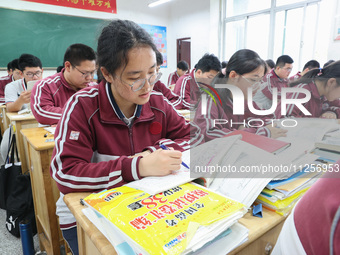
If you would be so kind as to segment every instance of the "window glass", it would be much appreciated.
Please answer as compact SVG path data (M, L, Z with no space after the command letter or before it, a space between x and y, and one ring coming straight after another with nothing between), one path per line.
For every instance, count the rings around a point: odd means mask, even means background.
M244 20L240 20L238 21L230 22L226 23L225 43L224 47L225 47L225 55L223 60L229 60L230 57L239 49L245 48L244 47Z
M276 0L276 6L280 6L292 4L303 2L305 2L305 0Z
M229 17L238 15L251 12L259 11L265 9L269 9L271 6L271 0L257 0L259 1L251 0L227 0L226 3L226 16Z

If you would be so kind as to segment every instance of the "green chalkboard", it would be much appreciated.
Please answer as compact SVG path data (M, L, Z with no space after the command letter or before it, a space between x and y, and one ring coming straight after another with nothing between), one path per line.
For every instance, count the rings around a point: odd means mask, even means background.
M63 64L63 56L68 46L75 43L82 43L91 47L96 51L96 42L102 28L107 24L107 20L94 19L43 13L26 11L22 11L0 8L0 67L6 67L8 62L18 57L23 53L30 53L40 58L42 62L43 67L56 67Z

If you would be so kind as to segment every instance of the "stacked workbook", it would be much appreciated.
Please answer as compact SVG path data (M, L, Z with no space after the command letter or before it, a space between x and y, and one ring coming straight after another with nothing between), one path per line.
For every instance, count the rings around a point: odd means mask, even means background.
M150 195L142 191L125 186L92 194L84 199L85 204L89 206L90 211L84 212L89 218L102 232L114 246L118 254L186 254L200 251L213 242L218 241L229 244L223 246L223 253L225 254L247 239L247 229L239 224L235 224L247 211L244 205L236 201L220 195L199 185L187 183L170 189L155 195Z

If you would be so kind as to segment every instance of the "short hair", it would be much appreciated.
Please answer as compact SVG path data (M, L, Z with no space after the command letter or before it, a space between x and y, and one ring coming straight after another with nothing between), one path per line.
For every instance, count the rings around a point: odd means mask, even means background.
M326 62L323 66L323 68L327 67L329 65L335 62L334 60L330 60Z
M307 68L311 70L312 69L316 68L320 68L320 63L318 61L314 60L311 60L309 61L304 65L303 70L307 69Z
M131 49L139 47L150 47L154 52L158 51L150 35L142 28L134 22L129 20L125 20L115 19L109 23L106 27L104 27L99 37L98 42L97 50L99 67L104 67L110 74L115 75L115 72L122 66L126 67L129 61L128 57L128 53Z
M183 60L179 61L177 64L177 68L181 69L181 70L185 71L189 70L189 66L187 62Z
M267 66L271 69L275 67L275 63L272 59L268 59L264 62L266 62Z
M163 64L163 57L162 53L160 53L157 49L156 54L156 58L157 66L159 66Z
M78 44L73 44L68 47L64 55L64 64L67 60L68 61L73 65L77 66L81 64L82 61L86 61L87 60L91 61L96 60L96 55L94 51L91 47L88 46L83 44L77 43Z
M11 61L10 62L9 61L7 65L7 69L9 72L12 68L12 61Z
M200 69L203 73L206 72L210 72L208 71L213 70L219 72L221 71L221 63L217 57L213 54L205 54L198 62L196 65L196 70Z
M58 74L60 71L61 73L61 70L65 67L62 65L60 66L58 66L56 70Z
M284 67L286 63L291 64L294 62L292 58L290 56L286 55L283 55L279 57L276 62L275 67L275 68L278 67Z
M222 61L221 63L221 67L222 69L227 67L228 61Z
M22 54L19 58L18 62L19 68L19 70L24 71L26 67L38 67L42 68L42 64L40 59L37 57L31 54Z
M11 61L11 67L13 71L16 69L20 70L19 65L19 59L15 59Z

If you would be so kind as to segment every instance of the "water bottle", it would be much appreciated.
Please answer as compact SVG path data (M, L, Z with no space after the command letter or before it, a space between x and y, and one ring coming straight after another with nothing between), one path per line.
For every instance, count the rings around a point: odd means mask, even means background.
M20 233L22 245L23 255L34 255L35 251L34 250L33 238L31 226L30 221L26 220L19 222L19 225Z

